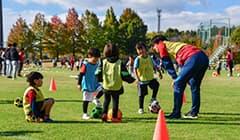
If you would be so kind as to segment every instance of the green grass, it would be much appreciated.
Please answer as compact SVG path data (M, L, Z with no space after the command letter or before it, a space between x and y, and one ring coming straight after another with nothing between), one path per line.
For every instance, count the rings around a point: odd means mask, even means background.
M146 113L142 115L137 114L138 106L138 100L136 84L124 84L125 92L120 98L120 107L123 113L123 123L119 124L103 123L100 120L94 119L87 121L81 119L82 113L82 97L81 93L76 87L76 80L68 76L77 74L77 72L70 72L66 70L52 69L47 72L43 70L44 78L44 83L41 89L46 97L51 97L55 98L56 102L51 113L55 123L48 124L44 123L28 123L24 120L24 116L22 108L18 108L13 105L13 100L18 96L22 96L27 85L25 78L19 78L14 81L1 76L0 79L0 140L7 140L17 139L28 140L86 140L97 139L116 140L148 140L152 139L157 116L156 114ZM201 113L198 120L167 120L167 125L170 137L173 140L223 140L239 139L240 133L240 114L239 103L240 99L239 86L240 78L235 77L229 78L225 71L221 77L215 78L211 77L211 71L208 71L202 84L201 103ZM158 97L165 114L170 113L172 108L173 100L171 84L172 82L165 73L164 79L160 81L160 89ZM188 86L186 90L187 96L187 103L182 107L182 112L185 113L191 108L191 94ZM48 90L51 77L54 77L57 83L57 93L52 93ZM150 94L145 99L145 112L150 98ZM94 107L91 103L89 110Z

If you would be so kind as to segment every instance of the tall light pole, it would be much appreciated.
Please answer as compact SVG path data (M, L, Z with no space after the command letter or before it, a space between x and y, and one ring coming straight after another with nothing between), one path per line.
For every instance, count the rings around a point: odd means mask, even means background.
M3 41L3 13L2 10L3 12L2 7L2 0L0 0L0 48L3 47L4 42Z
M162 10L161 9L157 9L158 22L158 26L157 30L158 28L157 32L160 33L160 22L161 14Z

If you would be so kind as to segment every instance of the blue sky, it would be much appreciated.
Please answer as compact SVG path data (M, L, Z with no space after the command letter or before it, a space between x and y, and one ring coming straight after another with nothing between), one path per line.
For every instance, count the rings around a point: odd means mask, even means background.
M144 21L148 27L149 31L156 31L157 27L157 18L156 9L158 8L162 9L161 22L161 30L165 30L168 28L176 28L180 30L196 30L200 22L206 22L211 19L218 18L230 18L232 25L240 25L240 0L3 0L3 5L4 33L4 38L6 41L8 33L12 26L20 16L26 20L28 24L31 24L33 20L35 15L39 12L43 13L48 21L53 15L58 15L64 22L65 20L66 14L69 8L74 7L77 11L80 16L87 8L95 13L96 13L101 21L104 20L104 16L107 9L111 6L114 8L115 13L119 18L124 8L131 8L135 10Z

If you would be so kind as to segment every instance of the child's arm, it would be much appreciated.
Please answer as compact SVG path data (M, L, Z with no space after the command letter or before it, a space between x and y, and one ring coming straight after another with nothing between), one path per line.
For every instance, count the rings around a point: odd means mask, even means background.
M29 101L31 108L32 111L34 116L37 118L41 117L40 116L40 112L37 108L36 99L36 94L34 90L30 90L28 93Z
M158 65L153 59L152 57L151 60L151 61L153 65L153 69L157 71L159 74L159 78L162 79L163 77L160 69Z
M139 67L139 58L137 56L134 61L134 73L136 77L137 82L138 81L140 81L140 79L137 71Z
M95 73L95 75L97 78L98 82L102 82L103 81L102 72L103 64L102 59L101 59L97 69Z
M129 83L133 83L135 80L128 71L125 65L122 63L121 66L121 74L122 80Z
M80 74L78 76L78 81L77 85L78 83L78 88L81 89L81 85L82 79L86 72L86 65L84 64L82 64L80 70Z

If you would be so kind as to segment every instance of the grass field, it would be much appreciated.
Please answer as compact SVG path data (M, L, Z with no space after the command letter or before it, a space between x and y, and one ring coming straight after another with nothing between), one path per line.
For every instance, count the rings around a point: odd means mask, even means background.
M145 109L146 113L142 115L137 114L138 106L137 89L135 84L124 84L125 92L120 98L120 107L123 113L123 122L120 124L102 123L100 120L94 119L87 121L81 119L82 113L82 97L81 93L76 87L76 80L69 75L75 75L78 73L65 70L53 69L47 71L43 71L44 79L42 90L45 96L55 98L56 102L52 111L52 118L56 121L53 123L28 123L24 120L24 116L22 108L18 108L13 105L13 100L18 96L22 96L27 85L25 78L19 78L15 81L0 76L0 140L10 140L14 139L29 140L104 140L151 140L154 131L157 115L149 113L146 108L151 96L147 95L145 102ZM225 71L221 77L214 78L210 76L212 71L208 71L202 84L201 105L201 113L198 120L167 120L167 125L170 137L173 140L237 140L240 136L240 83L240 77L227 77ZM171 112L173 96L170 77L164 74L164 78L159 82L161 83L158 98L166 115ZM188 86L186 90L187 102L182 108L182 112L185 113L190 109L191 103L191 95ZM57 85L57 93L52 93L48 90L51 77L55 78ZM94 106L90 104L89 113Z

